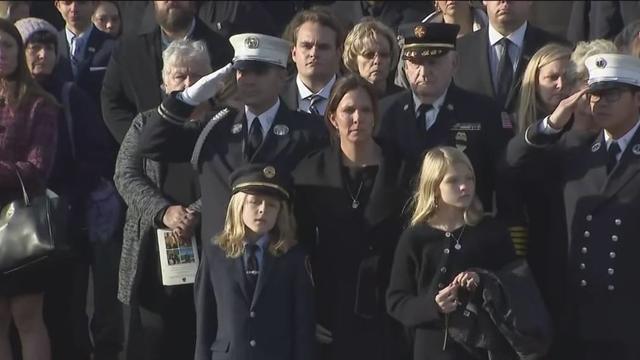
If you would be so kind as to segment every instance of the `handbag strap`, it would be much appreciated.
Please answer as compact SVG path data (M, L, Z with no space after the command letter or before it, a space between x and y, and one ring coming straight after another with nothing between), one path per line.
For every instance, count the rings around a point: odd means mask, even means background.
M30 201L23 179L17 166L15 166L15 172L20 183L24 201L25 205L26 206L30 206Z

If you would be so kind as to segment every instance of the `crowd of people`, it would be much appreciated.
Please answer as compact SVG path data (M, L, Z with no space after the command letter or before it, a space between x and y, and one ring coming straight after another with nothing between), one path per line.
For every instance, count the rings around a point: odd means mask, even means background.
M43 13L38 2L4 1L0 5L0 230L11 201L49 189L65 200L64 248L46 261L13 268L0 264L0 360L233 359L297 360L496 359L640 359L634 327L640 320L633 304L640 302L640 291L633 285L640 205L640 19L631 18L634 8L622 2L575 2L570 20L586 19L566 35L572 42L531 24L532 1L334 2L54 1L55 12ZM180 273L182 284L166 283L166 260L174 269L198 261L196 273ZM600 21L604 10L615 13L619 23Z

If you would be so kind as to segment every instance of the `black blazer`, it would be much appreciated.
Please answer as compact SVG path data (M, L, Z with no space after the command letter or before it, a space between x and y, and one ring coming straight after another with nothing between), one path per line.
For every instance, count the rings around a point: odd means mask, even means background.
M299 94L297 85L296 80L296 73L292 77L287 80L283 89L280 95L281 100L283 100L286 105L289 109L296 111L298 110L298 98Z
M474 226L467 225L463 233L457 232L462 246L460 250L455 250L453 237L446 237L445 232L424 224L409 227L402 235L395 252L390 282L387 294L387 305L389 313L414 332L413 359L475 359L455 342L449 339L446 350L442 350L445 333L445 317L439 311L434 299L438 292L452 281L460 272L473 268L479 268L487 270L498 270L515 259L515 253L507 229L502 225L489 217L485 217L480 223ZM455 312L463 312L463 305ZM481 294L481 289L477 289L475 294Z
M160 27L156 26L151 30L140 27L140 33L123 37L114 51L105 76L102 91L102 114L107 125L116 140L121 143L134 117L139 113L158 106L162 100L161 83L162 58L161 31ZM200 20L196 18L196 23L191 39L205 41L211 58L211 66L215 70L227 64L233 56L233 51L229 42L219 34L209 28Z
M304 242L312 256L312 264L316 286L317 322L333 333L333 344L322 347L322 354L332 359L364 358L371 359L402 359L401 354L406 350L402 344L401 329L396 322L385 315L384 293L388 284L393 252L404 223L402 213L410 192L408 184L409 170L405 162L386 152L377 171L369 196L363 201L360 209L352 209L352 200L346 187L339 145L335 144L305 158L293 174L296 184L296 217L300 233L299 239Z
M640 300L640 291L636 285L637 265L637 255L640 251L640 244L637 240L640 229L638 218L640 211L640 130L636 132L610 175L606 174L607 152L603 131L596 135L570 130L558 135L541 134L538 122L530 126L527 138L523 135L513 138L509 144L507 154L508 164L518 170L524 169L545 159L560 170L557 175L562 186L569 243L567 274L567 328L575 337L598 341L617 341L632 345L637 341L634 331L640 321L640 314L631 310ZM545 172L545 176L553 175Z
M476 172L477 192L488 211L492 207L492 193L495 189L496 165L509 136L500 128L499 121L500 114L494 102L489 98L463 90L452 84L448 91L435 123L424 136L418 127L424 126L424 122L416 122L415 107L411 91L407 90L384 98L380 103L380 122L376 130L376 137L381 144L394 149L402 156L412 161L417 171L426 152L434 147L444 145L458 147L470 158Z
M308 260L300 246L296 246L283 255L276 257L265 251L263 257L261 270L253 297L249 297L243 257L235 258L228 258L220 247L211 243L205 247L195 283L197 323L197 332L195 360L243 360L247 359L266 360L313 360L315 356L315 327L313 289Z
M467 34L458 40L456 48L459 54L459 64L455 79L455 83L464 89L494 98L496 95L492 80L489 56L489 45L488 26L478 31ZM529 61L536 51L548 43L555 42L565 44L566 40L538 28L528 23L524 38L523 47L520 60L513 78L512 87L503 108L509 113L515 112L520 91L523 74Z
M73 81L91 97L96 103L97 108L100 109L100 94L104 77L113 49L116 44L116 40L106 33L99 30L93 26L85 47L84 57L82 61L78 66L78 71L76 75L73 74L70 59L69 46L64 28L58 32L58 52L59 62L57 69L62 73L64 80Z

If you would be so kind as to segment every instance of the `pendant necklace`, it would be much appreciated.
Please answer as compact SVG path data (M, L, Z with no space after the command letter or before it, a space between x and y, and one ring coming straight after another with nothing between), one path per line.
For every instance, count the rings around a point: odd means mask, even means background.
M347 182L347 188L349 195L352 200L351 208L356 209L359 207L360 203L358 200L360 194L364 183L364 180L361 180L358 190L354 198L353 194Z
M466 224L463 226L459 236L456 238L454 234L452 232L446 231L445 235L447 238L451 237L455 240L455 244L454 246L455 250L459 250L463 247L462 246L460 243L461 238L463 235L464 231L466 227Z

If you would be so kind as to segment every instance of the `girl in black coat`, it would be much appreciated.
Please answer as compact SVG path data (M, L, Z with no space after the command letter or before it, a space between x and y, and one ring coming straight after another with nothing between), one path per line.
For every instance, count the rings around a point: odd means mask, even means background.
M387 293L387 305L389 313L414 332L413 359L448 360L474 359L461 346L451 340L447 341L447 327L449 314L463 310L471 297L480 294L481 283L478 274L470 269L477 268L497 270L516 258L507 228L484 216L481 205L475 194L475 176L471 163L461 150L450 147L438 147L426 153L421 169L419 183L413 199L413 212L410 225L401 236L395 254L389 287Z
M376 97L370 84L355 74L337 81L325 115L328 128L335 136L332 145L310 156L302 161L295 173L296 185L296 214L302 239L312 255L318 316L317 337L321 344L321 359L367 359L372 360L403 359L402 329L399 323L389 317L385 312L384 295L388 282L393 252L402 229L402 209L409 195L406 184L407 172L403 163L379 147L371 137L377 113Z

